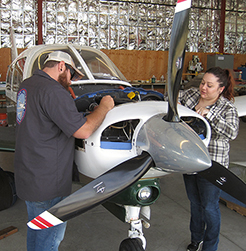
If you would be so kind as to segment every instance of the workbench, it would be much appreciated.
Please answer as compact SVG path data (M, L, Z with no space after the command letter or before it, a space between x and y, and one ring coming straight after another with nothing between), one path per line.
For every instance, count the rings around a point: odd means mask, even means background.
M137 87L142 88L148 90L158 91L159 92L163 94L167 92L167 83L165 82L156 82L154 83L142 81L137 81L139 82L131 82L131 84L133 87Z

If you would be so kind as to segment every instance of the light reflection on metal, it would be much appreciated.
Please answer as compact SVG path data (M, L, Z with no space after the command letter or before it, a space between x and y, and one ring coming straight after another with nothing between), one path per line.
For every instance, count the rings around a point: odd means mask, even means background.
M183 122L176 122L170 123L162 119L165 114L160 114L152 117L146 122L139 132L136 144L140 149L149 153L153 159L157 168L165 171L170 169L174 172L193 173L200 171L211 166L211 160L206 147L197 135Z
M184 148L183 147L183 144L188 143L189 143L189 140L184 140L180 142L180 149Z
M87 0L43 0L43 41L45 44L62 43L72 43L90 46L101 49L155 50L168 50L170 41L171 30L176 0L163 1L161 0L141 0L137 1L133 0L106 1L98 0L93 1ZM32 46L36 44L38 35L37 20L37 1L31 0L2 0L0 4L1 26L1 42L0 47L10 47L10 27L13 26L16 36L16 43L18 48L23 48ZM201 1L193 0L190 15L189 33L186 50L192 52L219 52L220 30L220 0ZM246 31L244 27L245 19L245 15L246 1L231 0L233 1L226 1L225 26L225 38L224 53L246 53Z

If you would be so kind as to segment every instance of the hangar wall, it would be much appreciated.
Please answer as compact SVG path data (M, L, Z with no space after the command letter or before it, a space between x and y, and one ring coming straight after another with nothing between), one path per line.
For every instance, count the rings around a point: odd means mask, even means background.
M154 74L158 80L161 76L163 74L166 80L167 77L168 55L168 51L144 51L130 50L132 51L124 50L101 50L111 59L124 75L128 80L143 80L150 79ZM206 70L207 62L207 55L214 55L214 53L208 53L196 52L198 53L190 52L186 52L185 56L185 60L183 73L185 73L189 63L193 55L197 55L202 63L202 67ZM246 54L234 54L234 65L233 69L240 67L246 63L245 59Z
M167 77L168 55L168 51L159 51L119 50L110 50L102 49L103 52L110 58L129 81L138 80L143 80L150 79L154 74L158 80L161 76L163 74L166 80ZM11 52L10 48L0 48L0 72L1 76L0 81L6 81L6 74L8 66L11 62ZM197 55L202 63L204 70L206 70L207 60L207 55L212 53L202 53L186 52L185 57L184 71L185 73L189 62L192 58L193 55ZM236 69L245 63L246 54L234 54L234 69ZM19 53L25 49L18 49L18 53Z
M107 1L99 0L36 0L5 0L0 2L0 13L1 17L0 36L0 48L10 47L10 33L9 29L11 26L16 34L16 43L18 48L27 48L39 43L39 44L68 43L67 42L91 46L95 48L104 49L145 50L168 51L170 40L171 30L176 0L114 0ZM212 53L221 52L233 54L238 53L246 53L246 31L244 27L246 12L245 13L246 3L244 0L212 0L206 1L196 0L192 0L192 7L190 13L189 31L186 51Z

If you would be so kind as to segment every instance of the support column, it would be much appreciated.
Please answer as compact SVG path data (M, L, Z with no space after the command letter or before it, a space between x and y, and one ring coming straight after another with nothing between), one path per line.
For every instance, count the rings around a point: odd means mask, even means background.
M38 45L41 44L43 44L43 36L42 27L43 23L42 18L42 0L38 0Z
M220 38L219 53L224 53L224 44L225 28L225 12L226 0L221 0L221 13L220 28Z

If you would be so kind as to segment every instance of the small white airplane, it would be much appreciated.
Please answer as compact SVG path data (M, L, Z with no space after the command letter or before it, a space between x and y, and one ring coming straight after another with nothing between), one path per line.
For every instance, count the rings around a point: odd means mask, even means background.
M244 203L246 203L246 184L218 163L211 161L207 149L210 140L211 130L207 120L193 111L177 104L177 98L183 69L184 49L188 33L189 11L191 4L191 0L184 0L177 3L174 19L169 54L168 79L168 88L169 102L165 102L161 93L132 87L110 59L102 52L93 48L67 44L41 45L30 48L21 53L12 63L8 69L6 85L6 96L15 104L19 85L23 80L31 76L37 68L41 68L48 54L53 51L60 50L67 52L72 56L76 66L85 76L80 80L71 83L71 94L80 112L90 112L99 103L102 96L109 94L114 98L116 105L107 115L100 127L87 140L76 140L75 149L75 162L80 173L92 179L92 181L50 209L28 223L29 227L38 230L43 229L57 225L101 204L122 221L130 224L129 236L120 244L120 250L144 250L146 246L146 240L143 233L142 226L146 226L150 217L150 205L156 201L160 195L159 178L174 172L189 173L198 173ZM239 108L240 117L246 115L242 105L246 98L241 98L235 101ZM220 182L226 178L228 182Z

